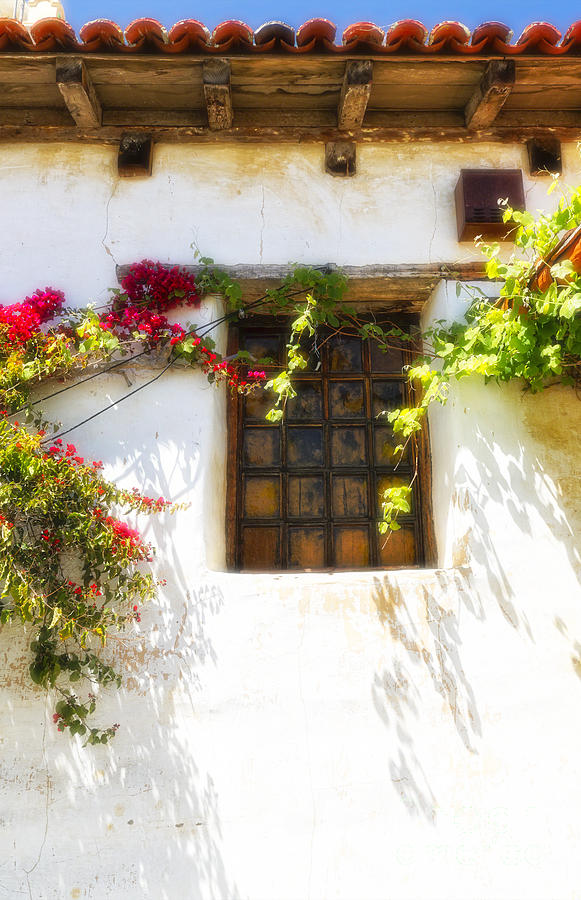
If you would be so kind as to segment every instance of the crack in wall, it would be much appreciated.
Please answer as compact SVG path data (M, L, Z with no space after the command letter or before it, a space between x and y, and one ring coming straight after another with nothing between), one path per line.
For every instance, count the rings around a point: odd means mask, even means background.
M438 210L436 186L435 185L433 173L433 165L430 168L430 181L433 193L434 209L434 225L429 244L428 255L428 260L432 263L432 248L437 229L438 221Z
M38 853L36 861L30 869L24 870L30 900L33 900L33 896L30 881L30 876L39 865L47 840L49 821L50 793L50 776L48 768L48 763L46 753L46 718L45 718L43 731L42 746L42 753L44 765L46 773L45 815L45 822L44 833Z
M106 205L106 216L105 231L101 240L101 243L108 256L118 265L118 263L110 248L106 243L109 232L109 212L111 203L116 193L120 181L116 181Z
M261 221L260 235L259 250L259 255L261 264L263 260L263 246L264 242L265 222L265 195L264 182L261 185L261 191L262 197L260 213Z

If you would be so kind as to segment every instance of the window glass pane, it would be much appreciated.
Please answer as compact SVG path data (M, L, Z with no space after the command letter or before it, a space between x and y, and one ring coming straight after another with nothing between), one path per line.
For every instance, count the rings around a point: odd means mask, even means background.
M347 381L345 382L331 382L329 385L329 399L330 417L335 418L365 417L365 404L364 381Z
M410 566L415 564L417 560L417 556L415 532L413 526L402 525L401 529L397 531L382 535L378 534L378 550L379 562L381 566Z
M325 533L323 527L312 527L296 528L290 527L289 532L289 568L323 568L325 564Z
M369 541L369 527L355 526L343 526L334 528L334 565L343 568L361 568L370 566Z
M322 476L289 476L288 483L288 508L290 516L310 518L323 517L325 510L324 481Z
M330 371L335 372L341 371L358 372L362 372L362 345L360 339L352 337L346 337L342 335L337 335L329 341L329 365Z
M259 427L246 427L244 431L244 443L243 456L244 464L248 466L276 466L280 464L280 432L278 428Z
M305 369L300 370L303 372L319 372L322 365L322 351L320 345L320 338L316 335L309 335L304 331L299 342L301 352L304 358L307 362Z
M370 343L371 351L371 372L400 374L405 361L404 357L403 348L395 338L387 338L388 347L384 353L380 348L375 340Z
M288 401L287 406L287 414L289 419L322 419L322 386L320 381L306 382L301 382L297 381L294 386L297 393L296 397Z
M402 458L400 453L394 455L395 448L401 444L405 444L405 440L399 435L395 435L391 427L380 426L374 428L374 455L376 464L393 467ZM409 458L409 444L403 458L404 460Z
M366 476L338 476L334 475L332 482L333 516L338 517L366 517L368 513L368 484Z
M244 515L248 518L255 518L278 517L280 513L280 478L277 474L273 476L246 476L244 480Z
M307 428L289 427L287 431L287 463L289 467L316 467L323 465L323 437L322 428L318 427Z
M256 364L262 359L269 358L277 363L281 363L282 336L277 334L263 334L257 335L246 334L242 341L242 347L252 355L253 359L253 363L249 365L250 369L254 368Z
M246 417L258 419L264 422L266 414L274 405L276 400L275 396L271 391L267 391L263 388L257 388L252 393L245 396L244 401L244 412Z
M403 394L403 386L400 382L394 381L386 381L374 379L372 383L372 406L373 416L377 416L384 411L390 411L400 408L404 405ZM382 419L386 422L388 420Z
M278 527L242 527L242 568L252 570L280 568L281 564Z
M331 446L331 457L332 465L340 467L351 466L358 466L366 464L366 431L365 427L359 426L351 427L336 427L332 429Z

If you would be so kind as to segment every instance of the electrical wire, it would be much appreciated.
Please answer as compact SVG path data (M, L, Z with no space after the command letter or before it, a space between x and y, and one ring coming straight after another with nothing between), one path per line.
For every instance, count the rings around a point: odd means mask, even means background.
M158 380L176 361L178 357L174 357L156 376L107 406L67 429L47 438L41 442L43 444L54 441L68 434L98 417L121 403Z

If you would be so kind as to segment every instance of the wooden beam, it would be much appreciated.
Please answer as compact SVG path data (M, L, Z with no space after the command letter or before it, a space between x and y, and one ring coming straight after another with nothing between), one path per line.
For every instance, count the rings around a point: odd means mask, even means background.
M338 126L340 130L350 130L357 129L362 126L371 91L373 70L373 61L368 59L347 62L344 76L338 108Z
M348 177L355 175L356 171L356 144L352 141L333 141L325 144L325 171L333 176Z
M102 109L93 84L82 59L76 58L61 57L56 60L56 82L63 97L68 110L78 127L100 127L102 120Z
M387 307L393 311L418 313L441 280L473 281L486 280L483 261L460 263L437 263L354 266L338 266L333 263L315 267L327 272L341 272L349 279L345 299L361 310ZM240 282L243 289L245 302L249 303L263 298L267 290L279 287L282 280L290 274L295 267L288 265L236 265L217 267L232 278ZM129 272L129 266L117 266L117 276L120 281ZM202 266L183 266L187 271L197 275L201 272ZM257 313L277 310L266 305L257 308Z
M244 144L319 143L346 140L346 133L327 126L233 126L230 130L213 131L206 126L163 124L153 125L150 118L136 111L131 125L109 124L105 112L105 122L101 128L83 128L72 126L63 120L70 117L65 110L49 109L40 111L35 108L12 110L0 108L0 142L43 143L78 142L117 145L124 135L148 133L157 142L179 144L240 143ZM563 142L581 142L581 111L557 112L549 124L538 125L538 115L501 114L502 122L479 130L470 130L460 123L435 125L412 116L399 116L395 113L393 123L387 121L377 126L365 126L352 136L360 144L377 143L398 144L414 142L468 144L487 142L518 144L531 139L556 138Z
M233 127L233 111L231 91L231 69L229 61L222 59L213 59L203 63L203 83L208 119L209 128L213 131L227 130Z
M515 83L515 64L513 60L495 60L489 62L480 82L465 108L465 119L467 128L474 130L480 129L490 126L497 116L507 99Z

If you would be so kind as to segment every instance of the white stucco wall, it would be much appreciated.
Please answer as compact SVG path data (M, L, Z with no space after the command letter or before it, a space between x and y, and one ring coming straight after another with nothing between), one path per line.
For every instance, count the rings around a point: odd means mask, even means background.
M192 506L185 512L148 521L145 532L158 546L156 570L169 584L132 635L112 652L127 673L125 689L104 694L101 718L123 724L111 748L84 749L53 729L50 701L28 683L26 641L17 628L0 633L0 897L183 900L333 898L578 898L581 869L577 850L581 829L581 643L579 435L581 406L571 392L556 388L537 398L518 390L464 382L430 421L434 468L434 514L441 568L435 571L259 576L223 572L225 397L196 373L174 370L130 400L75 432L75 443L107 464L107 475ZM525 149L511 146L371 146L358 148L358 175L346 181L325 176L321 147L157 147L152 179L117 180L113 148L3 145L0 157L1 302L10 302L47 283L63 289L71 302L104 301L115 280L115 265L146 257L174 262L190 262L192 243L221 263L331 262L353 264L474 259L471 247L457 244L452 192L461 167L518 166L526 170ZM152 376L138 367L115 372L66 393L49 410L70 425ZM439 287L426 310L426 319L462 313L453 288ZM529 209L547 204L544 180L526 178ZM572 146L564 148L564 180L581 180L579 158ZM211 299L200 313L210 320L218 306Z

